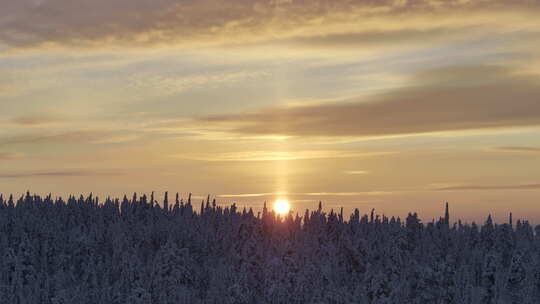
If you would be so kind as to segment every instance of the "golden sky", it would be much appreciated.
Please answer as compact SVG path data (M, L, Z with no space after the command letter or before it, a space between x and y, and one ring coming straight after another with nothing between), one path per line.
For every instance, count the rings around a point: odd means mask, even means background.
M0 192L17 194L27 191L62 195L94 192L102 197L153 191L193 192L195 197L217 196L220 203L234 202L259 209L263 202L287 197L299 213L322 200L328 209L344 207L347 212L353 208L400 216L415 210L426 220L442 215L444 201L450 201L454 216L470 221L480 221L489 213L502 221L510 210L515 216L540 221L540 2L531 0L380 0L229 0L91 0L20 0L0 2Z

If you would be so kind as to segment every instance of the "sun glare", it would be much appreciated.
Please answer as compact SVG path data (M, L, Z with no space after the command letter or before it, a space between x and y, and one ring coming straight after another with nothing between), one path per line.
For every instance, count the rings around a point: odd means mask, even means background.
M285 215L289 213L290 209L290 205L287 199L278 199L274 204L274 211L278 213L278 214Z

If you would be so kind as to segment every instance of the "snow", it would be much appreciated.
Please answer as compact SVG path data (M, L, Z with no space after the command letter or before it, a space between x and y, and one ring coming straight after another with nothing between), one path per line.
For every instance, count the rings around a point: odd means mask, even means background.
M161 206L150 196L106 200L102 203L95 197L70 197L67 201L27 194L18 200L0 198L0 303L291 303L540 303L540 226L533 227L523 220L496 225L489 216L483 225L451 223L448 206L443 218L423 224L417 214L410 214L405 220L380 216L371 211L369 217L356 210L347 220L341 213L324 213L322 208L299 215L278 216L265 208L261 214L255 215L252 210L237 211L236 206L221 207L208 200L195 209L189 197L185 202L177 195L175 202L165 201Z

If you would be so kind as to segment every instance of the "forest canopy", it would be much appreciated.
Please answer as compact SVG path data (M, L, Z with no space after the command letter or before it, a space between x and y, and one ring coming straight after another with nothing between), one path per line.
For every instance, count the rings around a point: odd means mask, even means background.
M526 220L497 224L489 217L482 225L451 222L447 204L445 216L424 224L415 212L404 219L376 215L374 211L364 215L358 210L345 218L342 212L323 212L323 208L300 215L279 216L265 207L262 212L256 214L251 210L238 210L235 205L221 206L208 199L195 207L190 198L183 200L177 195L173 202L166 197L161 205L152 197L134 195L131 199L107 199L103 202L92 196L66 199L36 196L28 194L17 199L0 197L0 297L3 303L271 303L537 303L540 298L540 226L532 227Z

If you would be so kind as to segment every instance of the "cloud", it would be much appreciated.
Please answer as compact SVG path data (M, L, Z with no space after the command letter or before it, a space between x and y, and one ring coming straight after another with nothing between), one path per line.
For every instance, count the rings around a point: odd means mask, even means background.
M112 134L112 135L92 140L91 143L100 144L111 144L122 143L131 142L136 140L140 138L140 136L136 134L130 134L120 135L122 134L116 135Z
M36 132L28 134L21 134L0 138L0 146L4 146L22 144L41 144L76 143L119 143L133 140L137 137L121 133L123 132L94 130L85 130L83 131L77 131L59 132L48 134L50 133L40 133Z
M216 196L219 198L241 198L260 197L277 195L282 195L287 193L243 193L241 194L221 194Z
M527 153L538 154L540 154L540 147L534 147L514 146L502 146L500 147L496 147L495 149L496 151L507 152Z
M41 177L45 178L54 177L75 177L98 176L105 176L121 174L118 172L100 172L96 171L76 170L70 170L68 171L49 171L35 172L13 173L0 173L0 178L7 179L22 178Z
M352 170L348 171L344 171L345 174L354 175L364 175L369 174L369 171L363 170Z
M0 42L11 46L24 47L43 45L65 45L88 46L115 45L145 45L185 43L203 44L284 39L294 37L327 36L336 33L365 31L370 32L393 30L405 27L422 31L434 28L470 25L488 25L498 22L510 29L524 23L534 23L538 7L537 2L525 0L506 1L502 0L441 1L423 0L405 1L385 0L377 1L369 0L351 1L347 0L293 1L259 0L255 1L235 0L224 2L220 0L157 0L149 2L144 0L84 1L57 0L53 1L20 0L16 1L4 1L0 6ZM456 13L463 17L459 19L455 18ZM420 35L412 32L411 37Z
M370 195L368 196L375 195L385 195L392 194L392 192L384 191L366 191L362 192L322 192L306 193L302 193L302 195L311 196L351 196Z
M488 191L495 190L540 190L540 184L520 184L518 185L492 185L494 186L488 185L466 185L452 186L437 188L433 189L436 191L465 191L490 190Z
M13 122L18 125L27 126L40 126L57 122L60 120L51 117L35 116L22 116L24 117L20 117L13 119Z
M221 194L216 197L223 198L247 198L256 197L279 196L287 196L291 197L302 196L319 196L330 197L353 196L370 196L387 195L392 194L392 192L384 191L364 191L360 192L318 192L296 193L282 192L260 193L252 193L230 194Z
M300 37L281 42L286 43L296 46L302 46L312 48L359 48L374 47L410 43L430 44L438 41L445 42L452 38L457 39L462 38L465 33L471 34L477 32L476 28L471 26L463 27L456 26L455 28L445 27L422 29L400 29L384 31L380 31L376 30L364 32L340 33L316 36Z
M5 160L12 160L16 159L21 158L22 155L18 153L2 152L0 152L0 161Z
M494 66L464 66L434 69L414 75L409 86L371 97L301 106L271 108L253 112L205 117L198 121L203 124L238 134L296 136L342 136L361 137L418 134L423 133L480 129L518 127L540 125L540 83L536 75L525 75L504 67Z
M351 151L329 150L309 150L305 151L255 151L237 152L215 153L204 153L200 152L187 154L180 154L174 155L174 157L193 160L204 161L214 161L227 162L232 161L236 162L253 161L270 161L293 160L323 159L326 158L352 158L376 156L392 154L396 152L367 152Z
M99 134L92 132L80 131L75 132L66 132L55 134L38 134L34 133L30 134L23 134L6 137L0 139L0 146L5 146L19 144L53 143L74 142L82 142L94 140L99 138Z
M149 89L159 93L162 96L178 94L186 90L202 88L206 89L242 82L251 81L267 77L271 74L265 71L246 71L240 70L238 71L216 72L210 73L179 76L148 75L140 74L132 76L129 81L129 88L136 90L143 94L149 91Z

